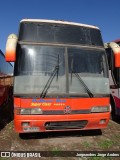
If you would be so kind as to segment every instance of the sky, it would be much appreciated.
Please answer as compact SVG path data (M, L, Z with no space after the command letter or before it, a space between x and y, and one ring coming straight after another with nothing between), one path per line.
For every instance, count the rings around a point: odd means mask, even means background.
M47 19L58 20L62 20L81 23L86 24L98 26L100 28L103 40L103 42L107 42L120 38L120 0L0 0L0 48L5 54L5 51L6 41L9 34L13 33L18 34L19 24L20 20L25 18L32 19L30 18L39 19Z

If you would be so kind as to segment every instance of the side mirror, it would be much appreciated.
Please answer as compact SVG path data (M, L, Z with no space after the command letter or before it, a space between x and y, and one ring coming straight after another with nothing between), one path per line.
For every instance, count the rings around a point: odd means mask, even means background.
M115 67L120 68L120 47L117 43L113 42L109 43L106 44L113 50L114 56L114 61Z
M15 62L16 58L16 51L17 41L18 39L16 35L14 34L10 34L8 37L6 45L6 49L5 58L7 62Z

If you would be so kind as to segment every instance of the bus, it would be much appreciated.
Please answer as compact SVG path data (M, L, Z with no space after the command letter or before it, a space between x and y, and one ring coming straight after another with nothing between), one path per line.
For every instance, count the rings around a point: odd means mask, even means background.
M11 63L7 63L5 60L5 57L2 51L0 49L0 110L4 108L4 106L3 108L4 104L7 104L9 100L10 99L12 98L12 94L13 82L13 67Z
M33 19L24 19L20 21L18 36L14 34L9 35L6 44L6 61L10 62L14 62L14 92L13 90L14 98L14 121L15 131L19 133L40 132L60 131L79 130L101 129L107 127L110 117L110 95L108 71L108 67L107 58L100 31L98 27L90 25L72 22L55 20Z
M112 109L111 114L112 112L112 118L115 119L120 119L120 67L115 65L115 61L116 55L119 56L120 54L120 39L116 39L118 40L111 41L113 42L105 43L105 47L108 59L109 66L109 70L110 84L111 93L110 96L110 100ZM120 59L119 60L120 62Z

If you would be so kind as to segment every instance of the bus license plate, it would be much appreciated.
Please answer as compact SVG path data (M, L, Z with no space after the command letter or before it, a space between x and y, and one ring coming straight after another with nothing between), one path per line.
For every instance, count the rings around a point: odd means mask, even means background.
M39 128L37 127L32 127L28 128L23 128L23 131L26 132L38 132L39 130Z

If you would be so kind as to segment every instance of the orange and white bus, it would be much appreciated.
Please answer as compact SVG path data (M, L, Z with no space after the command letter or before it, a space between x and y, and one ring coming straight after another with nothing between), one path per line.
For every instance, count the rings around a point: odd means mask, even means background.
M109 65L109 72L110 82L110 86L111 92L110 99L112 110L112 118L114 119L118 118L120 119L120 92L120 69L119 65L117 66L115 62L116 60L115 61L116 56L119 56L120 54L120 39L114 41L113 42L105 43L106 52L107 54ZM120 63L120 59L118 58L117 58L119 61Z
M14 119L15 131L19 133L34 132L38 132L78 130L99 129L107 127L110 117L110 100L109 95L110 95L108 71L107 58L99 28L95 26L63 21L32 19L23 19L20 23L18 37L13 34L8 37L6 48L6 61L10 61L15 62L14 69Z

